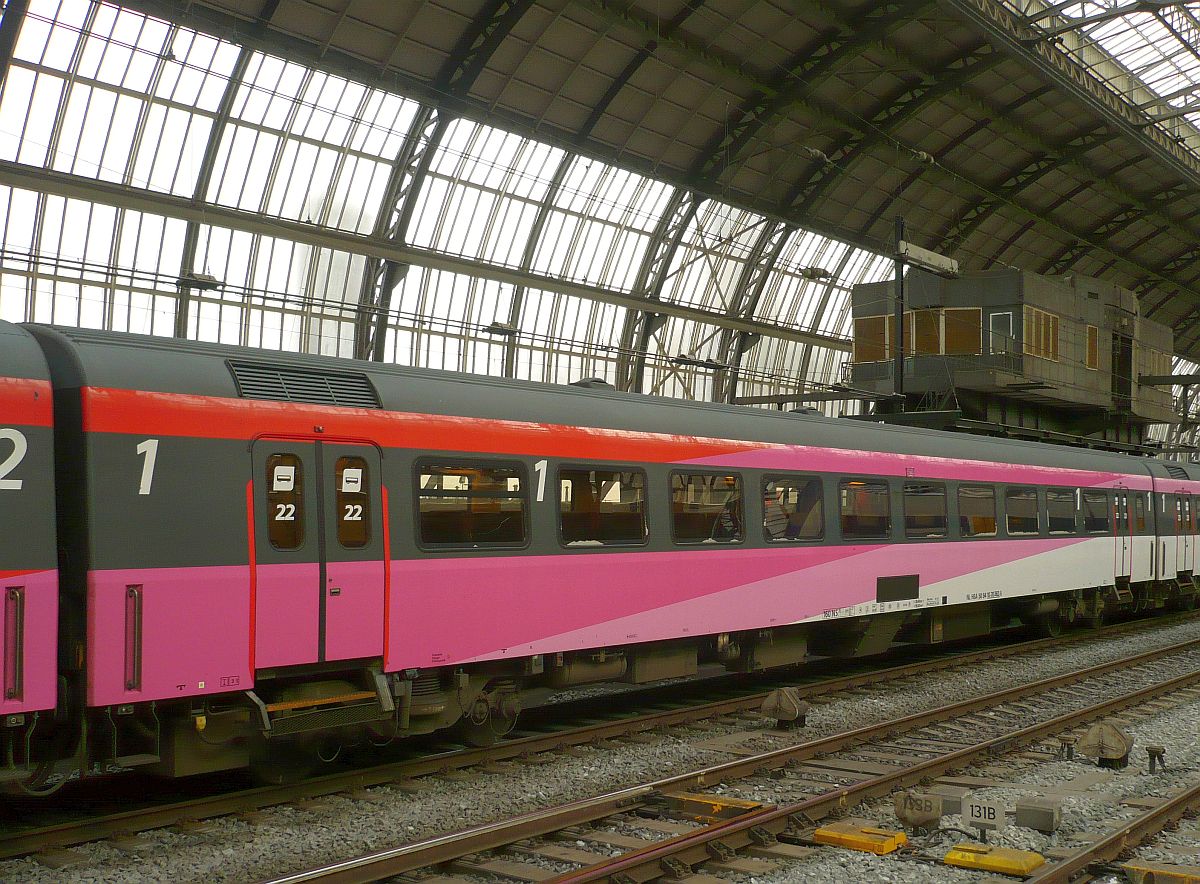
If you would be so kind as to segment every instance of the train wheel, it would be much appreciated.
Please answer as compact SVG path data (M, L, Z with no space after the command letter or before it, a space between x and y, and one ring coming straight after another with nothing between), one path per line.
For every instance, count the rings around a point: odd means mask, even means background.
M460 738L470 746L485 747L493 745L514 729L520 710L520 703L515 694L481 693L457 724L455 729Z
M1048 613L1036 615L1031 619L1029 624L1035 635L1050 638L1060 636L1063 630L1063 622L1058 611L1053 611Z

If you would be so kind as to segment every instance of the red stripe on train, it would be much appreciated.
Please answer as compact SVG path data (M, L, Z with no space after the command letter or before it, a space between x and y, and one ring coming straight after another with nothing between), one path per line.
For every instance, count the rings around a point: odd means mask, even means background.
M49 381L18 378L0 377L0 423L11 426L15 425L49 427L53 425L52 390Z
M316 431L327 437L369 440L382 446L433 450L482 451L501 454L649 462L669 462L754 449L781 447L770 443L732 441L693 436L580 427L551 424L264 401L89 387L83 390L83 429L94 432L249 440L263 435L312 437Z

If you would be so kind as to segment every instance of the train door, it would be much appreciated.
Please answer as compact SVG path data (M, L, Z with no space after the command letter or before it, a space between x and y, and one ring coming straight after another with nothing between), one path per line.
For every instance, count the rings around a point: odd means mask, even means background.
M1181 491L1176 494L1177 573L1191 573L1193 564L1194 544L1191 528L1192 524L1192 501L1190 495Z
M383 643L384 576L380 466L378 450L366 445L263 439L253 445L254 607L255 668L259 669L381 655Z
M1126 488L1115 488L1113 496L1114 565L1114 577L1119 580L1123 578L1128 579L1131 575L1132 544L1131 540L1132 520L1130 516L1130 495Z

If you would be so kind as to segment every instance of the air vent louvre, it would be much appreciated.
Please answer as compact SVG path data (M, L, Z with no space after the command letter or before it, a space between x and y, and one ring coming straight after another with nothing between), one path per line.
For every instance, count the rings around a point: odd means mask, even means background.
M277 365L234 361L228 363L242 398L286 401L339 406L380 409L381 405L374 386L365 374L324 372Z
M1164 462L1163 465L1168 472L1173 478L1181 480L1188 480L1188 473L1184 468L1176 464L1168 462Z

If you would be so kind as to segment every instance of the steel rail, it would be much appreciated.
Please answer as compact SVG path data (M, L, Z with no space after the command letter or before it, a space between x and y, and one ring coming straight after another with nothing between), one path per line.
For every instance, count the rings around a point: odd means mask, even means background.
M332 884L360 884L448 862L458 858L546 834L638 806L664 793L685 791L782 767L789 762L804 760L971 713L1113 672L1200 648L1200 638L1179 643L1045 679L786 748L779 749L550 808L271 879L268 884L294 884L318 880ZM966 763L975 758L1070 727L1074 723L1200 681L1200 667L1192 673L1022 729L786 807L765 807L726 822L670 839L612 861L562 875L554 882L596 881L616 874L628 874L632 880L648 880L661 874L660 861L674 857L694 865L712 857L706 846L717 840L737 850L753 841L749 830L760 828L775 834L794 827L798 814L812 819Z
M503 741L491 747L454 750L357 770L327 774L294 784L263 786L0 835L0 859L13 858L45 849L72 846L130 832L160 828L186 821L213 818L413 778L481 765L662 728L667 728L715 717L758 709L768 692L760 692L669 710ZM795 683L810 698L859 687L888 683L910 677L1070 644L1166 626L1200 617L1191 611L1172 618L1134 621L1113 625L1098 631L1083 631L1067 636L1039 639L948 655L891 667Z
M1156 835L1191 811L1200 809L1200 782L1168 799L1158 806L1150 809L1097 841L1087 845L1060 861L1044 867L1026 879L1027 884L1067 884L1074 876L1083 872L1094 863L1114 860L1123 853Z

